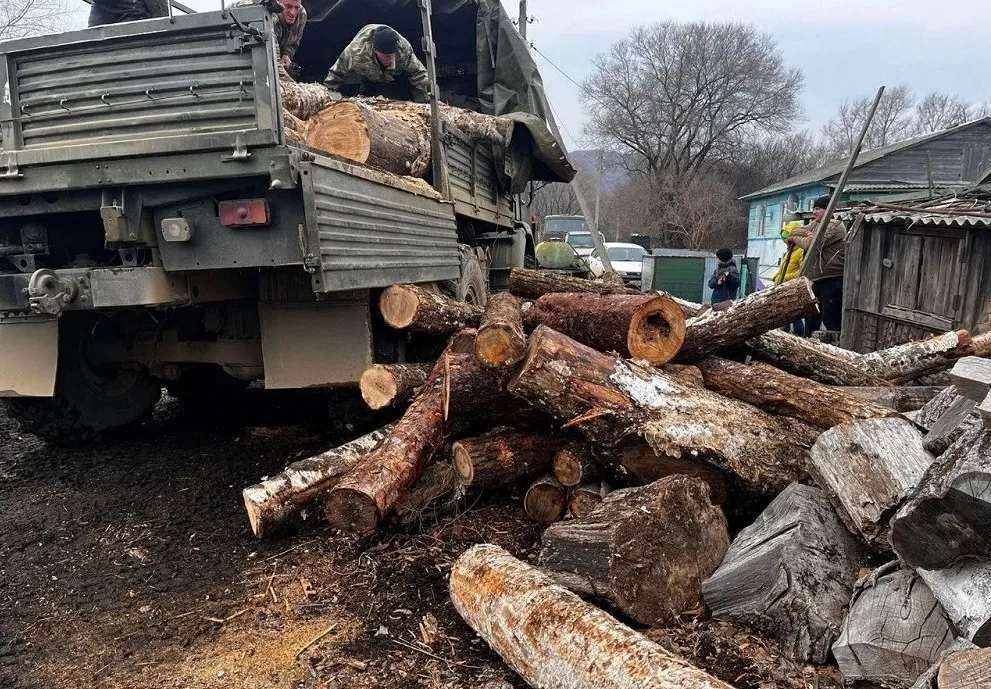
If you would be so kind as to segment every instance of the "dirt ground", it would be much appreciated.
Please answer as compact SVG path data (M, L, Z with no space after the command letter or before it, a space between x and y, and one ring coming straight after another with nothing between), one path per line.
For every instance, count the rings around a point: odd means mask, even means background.
M0 688L99 687L137 689L376 687L521 687L525 686L459 618L447 598L446 581L452 562L471 543L496 542L522 558L535 559L540 530L522 516L517 501L476 508L438 523L423 524L415 532L393 533L361 546L334 536L316 522L288 536L259 542L251 534L241 501L242 488L298 459L327 449L358 432L326 421L326 408L308 398L278 398L253 390L245 407L219 420L189 414L167 397L144 426L91 447L57 448L24 434L0 412ZM757 638L725 626L688 617L676 628L650 631L652 637L740 688L839 686L834 675L790 665Z

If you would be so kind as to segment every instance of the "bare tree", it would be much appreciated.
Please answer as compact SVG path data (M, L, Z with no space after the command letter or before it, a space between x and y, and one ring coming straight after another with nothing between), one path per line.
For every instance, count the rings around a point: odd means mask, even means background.
M594 59L594 70L583 86L589 120L586 131L592 138L633 154L631 167L653 178L671 174L684 181L709 169L716 162L730 158L742 141L766 133L784 133L800 112L798 97L804 79L798 70L787 68L773 37L740 23L663 22L633 29L629 37L613 45L610 51Z
M0 0L0 40L5 40L40 34L57 32L65 29L69 19L69 8L66 0Z
M863 150L872 150L900 141L912 135L915 124L913 117L914 95L908 86L903 85L885 90L864 142ZM855 99L845 101L840 105L837 115L823 126L823 133L832 154L837 157L849 155L853 148L866 120L873 102L873 97L864 96Z
M549 215L572 215L580 213L580 208L572 187L568 184L561 183L545 184L535 191L531 205L531 211L541 219Z
M915 111L915 133L920 135L939 131L959 125L972 119L972 106L958 96L936 92L932 92L923 98L917 105Z
M815 169L828 162L830 155L828 147L814 132L800 131L780 136L753 140L741 146L731 162L719 166L725 179L734 186L739 197L801 173Z

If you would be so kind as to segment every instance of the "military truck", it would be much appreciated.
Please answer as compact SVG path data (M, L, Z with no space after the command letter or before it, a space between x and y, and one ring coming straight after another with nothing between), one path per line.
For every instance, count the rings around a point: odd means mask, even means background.
M432 73L440 100L515 119L513 141L506 150L488 150L455 131L434 130L434 194L397 177L286 142L270 9L253 5L107 26L0 43L3 98L0 107L0 395L25 429L51 439L75 441L146 418L165 389L208 410L258 379L271 389L353 386L369 363L405 361L407 338L384 327L375 308L380 290L397 283L424 283L483 304L488 289L506 285L509 270L534 252L522 196L531 180L566 181L574 174L554 126L533 61L498 0L435 0L431 15L425 0L311 0L309 24L296 58L304 79L318 81L362 24L387 22L411 40Z

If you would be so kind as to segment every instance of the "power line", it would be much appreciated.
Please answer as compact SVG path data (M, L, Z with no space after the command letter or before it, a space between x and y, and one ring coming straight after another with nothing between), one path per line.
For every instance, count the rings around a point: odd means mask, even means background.
M568 80L583 92L586 91L585 87L573 78L542 52L534 45L531 43L532 49Z
M551 101L547 98L547 102L550 107L555 120L569 137L576 148L578 147L578 141L567 128L562 118L558 114Z

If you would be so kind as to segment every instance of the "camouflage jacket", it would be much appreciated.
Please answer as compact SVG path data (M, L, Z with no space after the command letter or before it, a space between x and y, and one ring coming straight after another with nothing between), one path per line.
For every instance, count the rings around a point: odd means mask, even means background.
M370 24L362 28L330 69L324 84L331 90L339 90L341 86L348 84L359 84L363 82L388 83L396 81L398 76L407 76L417 100L426 100L429 92L430 82L427 70L414 54L411 43L400 35L395 63L392 68L383 68L376 58L372 41L372 35L378 24Z
M278 57L288 56L292 59L298 47L304 32L307 20L307 11L301 6L296 21L292 24L286 23L282 14L273 14L273 30L279 50ZM258 4L257 0L238 0L229 5L235 7L248 6Z

